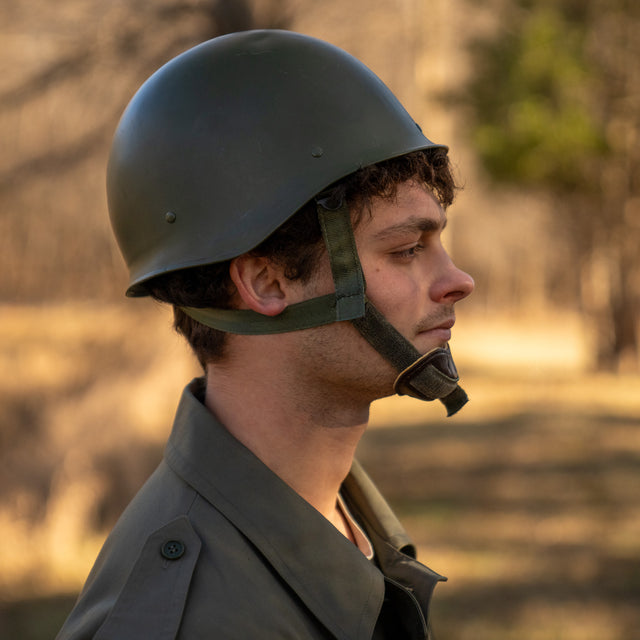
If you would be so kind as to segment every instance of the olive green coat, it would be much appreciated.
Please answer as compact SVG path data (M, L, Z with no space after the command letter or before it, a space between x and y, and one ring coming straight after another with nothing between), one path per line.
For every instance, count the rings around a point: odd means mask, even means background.
M296 639L428 638L426 621L430 596L437 581L443 578L417 562L408 537L365 473L356 462L340 493L372 541L376 561L370 561L314 509L227 432L197 398L203 383L198 379L184 391L163 461L123 514L100 553L76 605L56 640L95 640Z

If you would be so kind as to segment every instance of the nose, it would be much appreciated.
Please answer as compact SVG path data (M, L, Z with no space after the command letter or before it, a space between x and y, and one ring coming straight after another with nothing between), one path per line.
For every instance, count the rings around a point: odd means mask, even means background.
M440 277L433 282L430 293L432 300L446 304L453 304L465 298L471 294L475 285L473 278L467 273L456 266L448 255L446 254Z

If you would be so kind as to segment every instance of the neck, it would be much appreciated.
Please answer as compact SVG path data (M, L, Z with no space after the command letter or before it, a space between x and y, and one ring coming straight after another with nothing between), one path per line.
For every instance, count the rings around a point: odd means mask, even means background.
M319 389L310 389L300 377L267 361L263 366L254 361L250 367L241 367L228 363L208 366L205 403L232 435L246 446L267 466L309 503L342 531L342 521L336 508L337 494L351 467L357 445L367 426L369 403L355 404Z

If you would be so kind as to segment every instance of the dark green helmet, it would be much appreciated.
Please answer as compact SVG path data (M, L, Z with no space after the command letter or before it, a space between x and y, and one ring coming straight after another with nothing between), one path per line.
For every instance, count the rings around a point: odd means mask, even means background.
M107 182L109 209L115 235L130 271L129 296L148 295L144 283L159 274L231 259L256 247L306 203L316 198L319 219L334 276L335 293L289 306L279 316L269 317L248 310L183 308L184 312L207 326L235 333L270 333L296 330L339 321L349 321L398 370L395 391L425 400L441 399L451 415L467 401L448 348L438 348L423 356L368 302L346 202L332 202L320 194L330 185L360 168L415 151L443 146L430 142L385 84L363 64L344 51L325 42L293 32L266 30L229 34L201 44L170 61L145 82L125 110L116 133L109 162Z
M317 39L287 31L267 30L236 33L216 38L181 54L160 69L143 84L122 116L114 139L108 170L108 202L113 229L131 274L128 295L146 295L140 283L160 273L230 259L255 247L301 207L330 184L360 168L416 150L438 146L429 141L388 88L366 66L341 49Z

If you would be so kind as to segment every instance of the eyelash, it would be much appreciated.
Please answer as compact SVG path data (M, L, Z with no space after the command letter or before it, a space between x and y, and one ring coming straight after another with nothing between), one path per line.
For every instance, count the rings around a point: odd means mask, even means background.
M407 249L401 251L395 252L392 255L398 258L404 259L408 259L412 258L423 250L424 250L425 246L419 243Z

